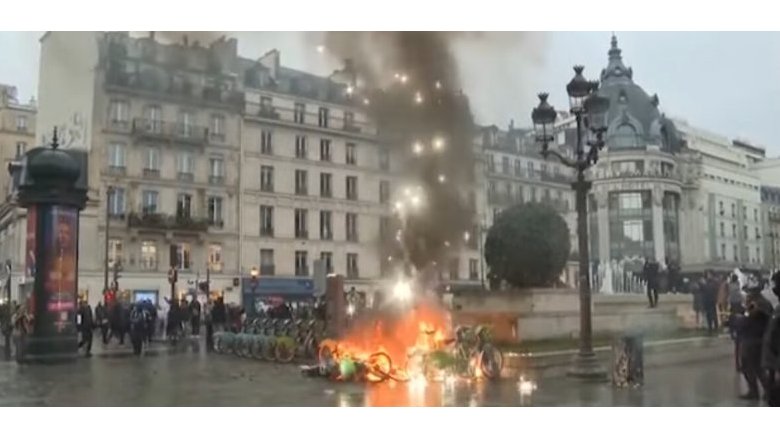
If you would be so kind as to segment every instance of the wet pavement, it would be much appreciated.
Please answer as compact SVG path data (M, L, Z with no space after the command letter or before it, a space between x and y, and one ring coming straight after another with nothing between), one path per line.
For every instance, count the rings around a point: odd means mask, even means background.
M505 380L493 383L435 383L426 385L388 384L369 386L351 383L332 383L323 379L302 377L296 365L278 365L203 352L162 352L143 357L95 357L68 364L49 366L0 362L0 406L340 406L660 406L724 406L747 405L737 399L741 383L733 370L733 363L727 356L720 360L654 368L646 372L645 387L638 389L614 389L608 384L584 384L562 377L548 377L522 383L515 380Z

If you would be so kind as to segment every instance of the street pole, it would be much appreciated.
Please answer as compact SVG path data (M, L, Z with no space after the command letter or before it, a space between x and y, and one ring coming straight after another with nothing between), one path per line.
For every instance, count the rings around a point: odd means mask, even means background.
M5 286L6 300L6 317L7 321L5 323L6 327L2 328L4 335L4 353L6 361L11 359L11 330L13 326L13 318L14 310L11 303L11 288L12 276L11 271L12 267L10 258L4 263L8 274Z
M110 204L113 191L113 186L108 186L106 192L105 222L105 232L104 255L104 287L103 294L105 295L109 289L109 268L108 264L109 252L109 236L110 214Z
M173 266L171 266L171 267L168 274L168 279L171 286L171 294L170 298L171 304L173 304L176 298L175 297L175 288L177 280L177 269Z
M550 143L554 142L555 122L558 113L547 101L548 93L539 93L540 105L532 110L532 118L537 141L542 145L541 155L546 159L551 155L555 157L565 166L576 171L576 179L572 184L576 199L579 269L580 322L579 349L568 375L573 377L590 380L601 380L606 378L606 372L598 363L592 345L592 323L590 269L588 245L587 208L587 197L592 185L585 177L585 171L597 163L599 151L605 146L603 136L607 129L606 114L609 107L609 99L598 94L599 82L586 80L582 74L583 66L574 66L575 76L566 86L567 93L570 99L571 112L576 118L576 147L573 158L563 154L556 149L550 149ZM586 142L583 138L583 131L594 134ZM584 144L590 148L585 152Z
M484 292L485 288L485 284L484 261L484 229L482 221L479 225L479 237L478 235L479 243L479 249L480 273L480 277L481 287Z

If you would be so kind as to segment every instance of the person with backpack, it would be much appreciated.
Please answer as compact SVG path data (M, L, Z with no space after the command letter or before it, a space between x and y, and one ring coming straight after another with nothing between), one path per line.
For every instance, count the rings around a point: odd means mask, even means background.
M201 306L199 300L194 297L189 306L189 315L191 324L192 336L198 336L199 334L201 318Z
M92 343L94 326L94 322L92 310L86 300L82 300L77 315L77 327L82 339L78 343L78 349L85 347L85 356L90 358Z

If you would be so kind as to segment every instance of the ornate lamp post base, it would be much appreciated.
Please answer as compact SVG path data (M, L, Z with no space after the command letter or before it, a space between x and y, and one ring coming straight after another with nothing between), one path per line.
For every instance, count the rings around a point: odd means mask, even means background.
M582 353L580 352L574 356L572 367L567 372L567 376L585 381L607 381L607 373L606 368L602 367L594 353Z

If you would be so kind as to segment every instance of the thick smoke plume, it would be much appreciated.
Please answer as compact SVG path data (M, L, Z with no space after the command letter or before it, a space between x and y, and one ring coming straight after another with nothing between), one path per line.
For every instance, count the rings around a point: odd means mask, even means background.
M399 159L406 183L395 191L398 213L403 220L403 226L398 238L402 244L405 259L419 271L442 259L447 251L463 244L466 233L471 231L475 218L469 195L473 189L474 167L473 142L474 122L467 98L462 94L457 66L451 47L454 39L471 36L459 33L424 32L334 32L325 34L323 45L328 53L350 61L358 77L359 91L369 98L368 110L378 125L381 142L391 149L391 155Z

